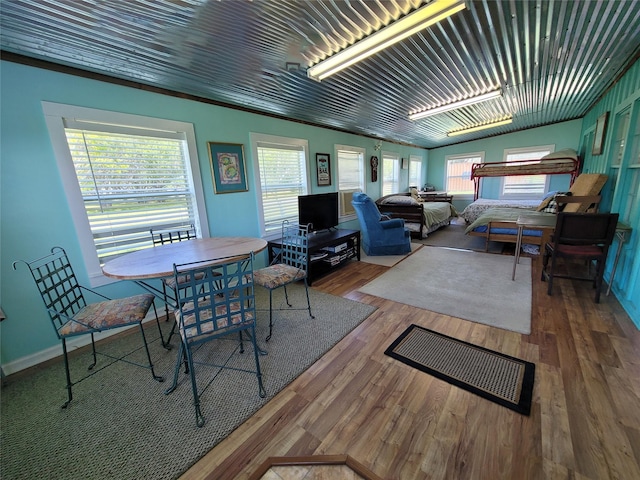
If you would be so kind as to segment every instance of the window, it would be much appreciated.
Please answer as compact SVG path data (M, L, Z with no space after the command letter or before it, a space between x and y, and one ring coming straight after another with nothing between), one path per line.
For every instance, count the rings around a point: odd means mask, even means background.
M625 147L625 141L629 127L630 109L628 109L616 115L616 123L613 144L613 151L611 156L612 160L612 167L620 167L622 160Z
M108 281L101 273L100 266L110 259L125 253L153 246L149 229L170 229L186 225L194 225L200 236L208 232L192 124L43 102L43 107L86 266L92 286L100 285Z
M342 217L356 214L351 203L352 195L357 192L364 192L365 188L365 164L364 166L365 149L355 147L340 145L336 145L335 148L338 167L339 210Z
M461 155L450 155L445 157L446 165L446 171L445 188L448 194L454 195L458 197L463 196L472 196L474 193L474 183L471 179L472 164L484 163L484 151L477 153L472 153Z
M518 198L522 199L531 198L541 198L547 190L548 175L521 175L519 176L512 176L502 177L502 181L501 198ZM515 161L531 160L531 163L539 163L538 160L544 156L554 151L554 145L530 147L511 149L505 149L504 154L504 162Z
M382 174L383 178L382 185L382 196L388 195L394 193L399 193L400 189L399 182L400 160L397 154L383 152L382 167Z
M283 220L298 222L298 195L307 195L309 191L308 178L308 144L306 140L259 134L251 134L252 149L255 161L259 209L262 235L280 235Z
M422 158L419 156L410 155L409 172L409 186L418 188L420 190L423 183L422 180Z

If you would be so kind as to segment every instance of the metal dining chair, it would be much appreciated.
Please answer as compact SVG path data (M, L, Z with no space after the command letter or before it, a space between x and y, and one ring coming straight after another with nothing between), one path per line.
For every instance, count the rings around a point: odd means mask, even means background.
M197 238L194 225L188 225L180 228L169 230L156 230L150 229L150 233L152 240L154 246L178 242L186 241ZM165 318L168 322L170 318L169 313L169 305L175 306L172 300L176 300L178 296L177 290L181 288L180 281L183 278L178 278L176 284L176 280L173 276L162 279L163 300L165 305ZM167 339L163 344L166 348L170 348L170 342L175 332L175 323Z
M286 286L299 280L304 282L308 312L311 319L316 318L312 315L309 298L307 274L308 262L308 242L309 226L291 223L285 220L282 225L281 249L269 266L256 270L254 274L256 284L266 288L269 292L269 333L265 341L271 340L273 326L273 291L279 288L283 288L287 305L291 308Z
M72 387L78 383L118 361L123 361L130 364L150 369L153 379L162 382L163 378L155 373L142 323L148 311L153 306L158 328L160 328L154 302L154 295L142 294L120 299L111 299L89 288L79 285L65 250L60 247L53 247L50 254L30 262L19 260L12 263L15 271L18 264L25 264L29 269L38 289L50 318L56 334L62 343L68 399L61 407L66 408L72 400ZM148 363L144 366L126 358L142 347L137 347L134 351L118 356L96 351L94 334L118 328L128 327L134 325L139 327ZM88 368L89 374L72 382L69 366L67 347L67 339L90 334L93 360ZM95 370L98 354L114 360ZM85 292L97 297L99 301L89 304L85 298Z
M190 375L197 427L202 427L205 422L200 403L201 394L218 376L221 369L228 369L256 374L258 382L258 391L261 398L267 396L263 384L255 332L256 320L254 289L253 264L254 256L252 252L248 257L240 258L213 259L205 261L174 265L174 280L182 279L180 283L187 287L179 289L178 306L176 313L177 324L181 340L180 347L176 360L173 382L165 393L170 395L177 387L180 366L184 360L187 364L186 372ZM239 334L239 340L232 352L218 363L212 363L206 349L200 348L206 343L217 340L235 333ZM245 368L230 361L236 353L244 353L243 332L248 332L254 351L255 369ZM203 388L198 389L196 365L207 365L215 367L215 374Z

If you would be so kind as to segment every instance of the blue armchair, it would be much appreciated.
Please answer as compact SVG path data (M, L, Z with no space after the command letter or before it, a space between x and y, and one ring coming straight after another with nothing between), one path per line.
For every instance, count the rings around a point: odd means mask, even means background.
M399 218L391 219L381 215L376 205L369 196L363 193L355 193L352 198L352 204L356 212L361 228L361 235L362 247L366 254L370 256L393 255L407 254L411 252L410 237L410 232L404 225L404 220Z

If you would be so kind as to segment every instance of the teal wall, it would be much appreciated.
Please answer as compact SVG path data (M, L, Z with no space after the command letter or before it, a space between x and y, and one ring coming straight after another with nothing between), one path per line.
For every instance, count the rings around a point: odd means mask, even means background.
M368 158L375 153L373 139L164 95L3 61L0 65L0 102L2 106L0 121L1 186L0 223L0 303L8 319L0 324L0 360L7 374L41 360L43 356L54 353L59 344L28 272L24 266L15 272L10 265L17 259L32 260L45 254L54 245L63 246L67 251L82 283L88 284L79 246L43 115L41 102L46 101L188 122L194 124L209 227L211 236L259 236L254 167L249 138L251 132L307 139L309 143L312 193L336 190L336 169L332 168L333 180L331 187L315 188L315 152L330 153L334 165L334 144L342 144L366 148ZM244 144L250 191L223 195L214 195L206 145L209 140ZM426 163L428 151L384 142L381 150L397 153L400 157L421 156ZM129 282L119 282L98 289L104 294L115 297L137 293L136 286ZM374 198L380 197L381 184L368 182L367 193ZM408 170L401 170L401 185L408 186ZM358 222L350 222L347 226L356 226ZM265 262L264 253L258 261Z
M638 190L640 186L640 162L638 158L631 159L631 147L633 143L633 134L640 122L640 61L638 61L625 74L584 117L581 134L582 142L580 147L585 157L585 171L608 174L609 178L603 190L603 209L617 213L633 228L630 237L623 243L619 260L612 287L613 292L634 321L635 325L640 329L640 197ZM624 111L630 111L629 132L625 140L627 146L620 168L611 168L612 162L617 115ZM598 117L609 111L609 121L605 136L604 150L601 155L590 155L593 139L593 133ZM610 253L605 277L610 278L613 253ZM615 251L618 245L617 239L611 247Z
M439 189L444 189L446 173L446 165L445 158L450 155L484 152L485 156L485 162L492 162L503 161L504 149L544 145L555 145L555 151L571 148L578 151L580 140L581 120L575 120L527 130L449 146L430 150L427 174L427 181L433 184ZM481 181L480 198L499 199L501 184L501 178L486 178ZM550 178L549 191L564 190L569 189L570 175L557 175ZM459 209L463 209L473 199L458 200L454 198L454 204Z

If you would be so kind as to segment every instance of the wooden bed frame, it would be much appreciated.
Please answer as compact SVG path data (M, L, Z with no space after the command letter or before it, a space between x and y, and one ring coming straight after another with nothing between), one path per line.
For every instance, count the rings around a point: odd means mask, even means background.
M415 238L422 238L423 232L425 227L424 222L423 204L414 205L390 204L376 204L381 214L385 215L391 218L401 218L405 220L405 223L416 223L420 225L419 231L411 231L411 236Z
M517 230L517 225L515 221L497 221L495 222L489 222L486 232L478 232L470 231L468 235L473 236L477 236L486 238L485 251L488 251L489 243L491 241L510 243L516 243L517 239L517 235L513 234L495 233L490 232L493 229L502 229L506 228L510 229ZM553 231L553 227L531 227L527 226L526 230L542 230L542 236L532 236L523 234L522 239L522 244L531 244L541 246L548 242Z

